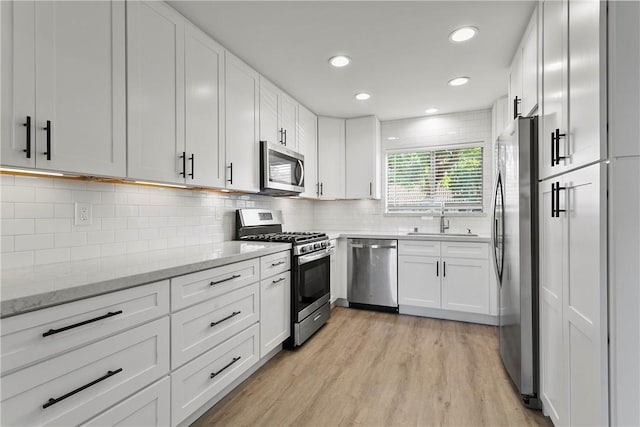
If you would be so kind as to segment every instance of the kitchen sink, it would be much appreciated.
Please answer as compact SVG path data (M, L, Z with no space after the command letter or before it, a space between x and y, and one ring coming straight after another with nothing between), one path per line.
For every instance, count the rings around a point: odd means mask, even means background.
M428 232L408 232L407 235L420 236L446 236L465 237L463 236L470 237L478 237L478 235L477 234L467 233L448 233Z

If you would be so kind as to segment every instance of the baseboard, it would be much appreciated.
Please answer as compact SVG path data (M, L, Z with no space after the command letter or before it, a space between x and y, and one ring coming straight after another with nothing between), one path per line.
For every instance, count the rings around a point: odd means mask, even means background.
M227 395L258 370L283 349L281 344L266 355L239 377L206 403L184 420L177 425L181 427L188 426L195 422L199 418L211 409Z
M331 300L331 309L335 308L336 307L349 307L349 305L348 301L344 298L336 298Z
M441 319L459 321L497 326L499 321L497 316L475 313L462 312L432 308L428 308L403 305L399 305L399 314L411 315L416 316L437 318Z

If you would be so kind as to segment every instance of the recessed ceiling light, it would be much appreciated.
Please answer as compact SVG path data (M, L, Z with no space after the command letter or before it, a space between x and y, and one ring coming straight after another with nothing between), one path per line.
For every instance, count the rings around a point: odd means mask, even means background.
M433 114L439 111L437 108L429 108L424 112L427 114Z
M451 86L459 86L464 85L468 83L470 79L469 77L458 77L448 81L448 84Z
M350 62L350 58L346 56L342 55L338 55L330 58L329 61L330 64L335 67L343 67L349 64Z
M458 29L454 31L449 35L449 39L453 42L457 43L466 41L472 38L477 35L478 31L477 27L464 27Z
M358 100L366 100L370 99L371 95L370 94L365 92L363 92L355 94L355 98Z

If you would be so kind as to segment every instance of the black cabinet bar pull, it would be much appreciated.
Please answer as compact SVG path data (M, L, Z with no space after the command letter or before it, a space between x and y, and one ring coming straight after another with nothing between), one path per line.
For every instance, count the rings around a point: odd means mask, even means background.
M280 128L279 131L279 143L283 144L284 143L283 139L284 131L283 133L283 128Z
M194 160L195 154L192 153L189 159L191 163L191 173L188 175L192 178L190 179L194 179Z
M320 194L319 189L319 183L316 183L316 193L319 197Z
M227 167L230 171L230 179L226 180L231 184L233 184L233 163L231 162Z
M124 369L120 368L113 371L109 371L103 376L66 394L60 397L56 398L50 398L46 403L42 405L42 408L45 409L53 405L86 389L102 381L123 371Z
M565 159L568 157L566 156L560 156L559 153L559 141L561 137L565 137L567 135L563 133L561 134L559 129L555 129L555 164L558 165L560 164L560 160Z
M281 265L286 263L286 261L279 261L281 262L273 263L270 265L273 267L277 267L275 266Z
M287 131L288 130L284 129L284 144L286 147L287 143Z
M276 284L281 282L287 279L285 277L281 277L281 278L277 280L273 280L272 283L272 284Z
M232 314L224 318L217 321L213 322L210 323L210 327L213 327L240 314L242 312L240 311L234 311Z
M186 177L186 152L183 151L181 156L178 158L182 159L182 172L179 173L180 176Z
M225 282L241 277L241 275L233 275L231 276L221 280L209 282L211 286Z
M555 183L551 183L551 217L553 218L556 216L555 211Z
M566 212L566 210L564 209L560 209L560 202L559 195L560 190L566 190L566 187L560 187L560 183L556 181L555 186L555 217L559 217L560 212Z
M436 276L439 277L439 261L437 261L436 264Z
M371 197L372 195L372 182L370 182L369 185L369 191Z
M555 165L555 133L553 132L551 132L551 166L554 167ZM552 184L552 188L553 190L553 186Z
M234 357L231 362L226 365L218 371L210 374L210 379L214 379L213 378L221 373L242 358L239 355L238 357Z
M443 277L446 277L446 261L443 261Z
M88 320L67 326L57 329L51 329L48 331L43 333L42 336L45 337L75 328L91 323L115 316L124 313L120 310L115 312L108 312L107 314Z
M515 119L520 116L521 116L521 113L518 112L518 107L521 102L521 98L520 100L516 95L513 101L513 118Z
M323 193L323 183L320 183L320 194L322 197Z
M31 116L26 116L26 121L27 122L22 125L26 127L26 148L22 151L26 153L26 158L31 158Z
M43 154L47 156L47 160L51 160L51 134L52 128L51 121L47 119L46 123L46 127L43 129L46 130L46 150Z

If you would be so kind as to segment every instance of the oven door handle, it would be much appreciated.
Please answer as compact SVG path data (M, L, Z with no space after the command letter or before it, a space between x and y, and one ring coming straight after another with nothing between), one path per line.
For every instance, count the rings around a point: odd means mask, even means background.
M323 251L319 253L315 253L298 257L298 265L303 265L307 263L331 256L331 252L329 251Z

